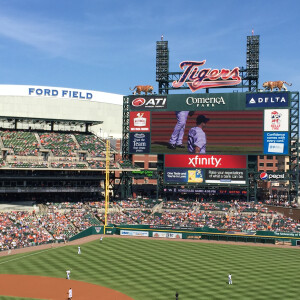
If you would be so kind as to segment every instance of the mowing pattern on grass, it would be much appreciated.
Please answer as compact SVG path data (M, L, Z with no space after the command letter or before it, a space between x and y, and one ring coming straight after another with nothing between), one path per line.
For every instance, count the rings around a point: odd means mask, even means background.
M180 298L185 300L208 299L286 299L297 298L300 282L299 270L300 266L299 249L289 249L202 243L195 243L171 241L107 238L102 244L97 241L81 245L82 255L77 255L77 246L69 246L58 248L26 257L26 254L0 258L1 273L25 274L65 278L67 268L71 270L71 279L80 280L105 286L117 290L130 296L136 300L175 299L175 291L179 292ZM228 273L232 273L233 285L228 285L227 279Z

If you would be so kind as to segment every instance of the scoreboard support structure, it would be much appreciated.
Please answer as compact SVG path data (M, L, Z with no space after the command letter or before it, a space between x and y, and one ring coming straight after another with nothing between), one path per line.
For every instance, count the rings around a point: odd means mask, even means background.
M291 202L299 199L299 92L290 92L289 137L289 151L284 155L289 157L289 169L287 173L288 187L288 200ZM259 67L259 36L247 36L247 68L240 68L240 72L242 80L239 85L233 87L245 89L250 93L256 93L258 89ZM170 90L174 90L171 83L179 79L182 73L176 72L169 72L169 53L167 41L159 41L156 45L156 81L158 82L159 94L154 96L166 96ZM248 162L247 169L248 173L247 184L241 188L247 189L247 200L252 200L257 201L257 196L259 177L257 162L257 154L248 154ZM130 137L130 96L125 96L123 103L123 131L122 154L123 159L132 160L129 141ZM157 154L157 197L164 197L164 188L168 186L164 182L164 154ZM132 194L132 178L135 176L130 172L123 172L121 184L122 188L122 197L130 197ZM206 189L220 188L225 187L217 184L207 184ZM178 89L189 89L186 85ZM209 89L206 89L206 93L209 94Z
M240 67L240 73L242 81L239 85L235 86L235 88L239 88L247 90L250 92L254 92L258 89L259 71L259 55L260 35L252 35L247 37L246 64L246 68ZM169 56L168 41L156 41L156 80L158 83L158 93L162 95L163 94L169 94L169 91L174 90L179 88L175 88L171 85L173 81L178 81L183 72L169 72ZM178 89L189 89L189 87L185 84ZM205 93L209 93L209 89L207 88Z
M289 192L288 197L290 202L296 200L298 203L299 197L299 92L291 92L291 97L290 102L291 100L290 119L290 145L289 168Z

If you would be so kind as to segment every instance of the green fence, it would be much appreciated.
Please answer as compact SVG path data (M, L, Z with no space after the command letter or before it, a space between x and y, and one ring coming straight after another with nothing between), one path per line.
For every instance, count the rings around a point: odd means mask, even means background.
M294 246L300 246L300 233L286 232L259 231L250 233L240 232L229 232L225 230L212 229L207 227L199 228L185 227L163 226L139 225L117 225L107 225L105 234L114 235L138 236L153 237L164 237L172 239L172 238L191 239L195 240L198 239L224 241L245 242L269 244L274 244L277 242L286 242L290 243ZM104 226L93 226L78 234L69 239L70 241L96 234L104 234Z

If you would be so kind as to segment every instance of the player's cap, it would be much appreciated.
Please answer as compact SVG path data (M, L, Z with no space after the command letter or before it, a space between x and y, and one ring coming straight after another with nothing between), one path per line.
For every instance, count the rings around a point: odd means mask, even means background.
M205 117L204 115L198 115L196 119L196 124L199 125L202 123L207 123L210 119Z

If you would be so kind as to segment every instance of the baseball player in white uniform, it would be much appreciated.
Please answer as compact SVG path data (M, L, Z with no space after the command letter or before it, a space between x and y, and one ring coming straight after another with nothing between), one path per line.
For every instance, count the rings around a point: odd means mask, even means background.
M68 270L66 271L67 277L68 281L70 278L70 270Z
M232 276L230 273L228 276L228 284L232 284Z
M189 153L201 154L205 154L206 152L206 145L207 141L206 139L206 135L203 129L206 125L206 123L210 120L203 115L198 115L196 119L196 127L194 127L189 130L188 139L188 149Z
M78 254L81 254L81 249L79 245L78 248Z
M72 300L72 288L70 288L68 292L68 300Z
M195 113L192 111L176 111L175 114L176 114L177 122L175 126L169 142L169 146L168 147L169 149L184 148L183 143L183 138L186 124L188 116L191 116Z

